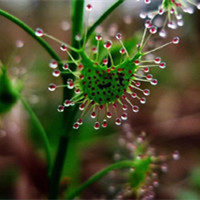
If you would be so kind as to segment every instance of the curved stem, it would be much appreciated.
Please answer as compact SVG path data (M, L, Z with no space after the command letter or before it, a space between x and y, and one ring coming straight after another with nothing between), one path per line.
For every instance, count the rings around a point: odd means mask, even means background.
M104 12L94 24L88 29L87 36L86 38L89 39L89 38L97 26L102 23L105 19L106 18L110 15L110 13L114 11L118 6L122 4L125 0L119 0L111 6L108 10Z
M0 9L0 15L1 15L10 20L14 23L18 25L20 27L31 36L37 41L38 41L41 46L43 46L46 51L56 60L60 63L61 63L61 59L60 58L54 50L49 46L47 42L45 42L45 40L40 37L39 37L35 35L35 31L32 29L26 24L16 17L5 11Z
M75 190L67 196L67 199L73 199L78 195L86 188L90 185L97 181L107 174L111 171L117 169L123 168L127 168L134 167L135 165L134 161L126 160L127 161L123 161L116 163L115 163L109 166L98 172L92 176L86 181Z
M68 108L68 110L64 112L63 129L64 129L61 137L59 141L59 143L58 150L56 155L55 162L52 172L50 183L49 199L56 199L58 195L59 191L59 184L61 177L66 158L67 151L70 141L70 135L73 129L72 130L72 125L74 122L74 117L78 109L76 105L73 107ZM75 40L75 36L82 33L83 23L83 14L84 10L83 8L84 4L84 0L71 0L72 10L72 41L71 43L73 48L79 49L79 42ZM72 95L73 95L73 91L70 90L70 91L66 88L64 88L64 92L63 96L64 100L67 99L71 99ZM62 74L63 82L66 83L67 79L70 78L74 78L69 74ZM76 52L72 51L70 53L74 59L78 59L79 55ZM74 70L76 69L76 65L72 63L70 63L69 67Z
M37 127L38 132L44 144L46 155L48 167L48 174L50 175L52 168L52 161L50 147L49 141L47 137L47 135L43 127L38 118L32 109L24 98L20 95L19 94L19 99L20 97L21 102L29 115L32 121L35 125L35 127Z

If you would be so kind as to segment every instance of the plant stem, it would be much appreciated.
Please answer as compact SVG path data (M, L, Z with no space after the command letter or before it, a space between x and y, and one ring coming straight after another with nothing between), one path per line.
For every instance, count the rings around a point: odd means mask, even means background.
M66 155L70 140L70 135L73 129L72 128L74 120L74 117L78 109L77 104L76 106L68 108L64 113L63 128L64 130L62 135L59 141L59 145L55 160L55 164L54 165L50 182L49 200L50 199L56 199L58 195L59 191L59 184L66 158ZM79 43L75 40L75 36L82 33L83 27L83 12L84 0L71 0L72 12L72 39L71 46L78 49L79 47ZM70 90L70 91L66 88L64 88L63 98L65 99L69 99L73 96L73 91ZM68 78L72 78L74 77L69 74L63 74L63 81L65 84ZM78 54L75 52L71 51L70 53L74 59L78 59ZM77 68L74 64L70 64L69 67L74 70Z
M127 161L123 161L116 163L115 163L109 166L98 172L92 176L86 181L75 190L68 195L67 199L73 199L78 195L86 188L90 185L97 181L107 174L111 171L117 169L123 168L127 168L134 167L135 165L134 161L126 160Z
M38 132L44 144L46 155L48 167L48 175L50 175L52 168L52 163L53 165L52 161L50 147L49 141L47 137L47 135L42 125L34 112L25 99L20 95L19 96L19 97L21 101L21 102L28 113L33 123L34 123L38 130Z
M61 59L60 58L57 54L48 44L45 40L40 37L39 37L35 35L35 31L32 29L26 24L16 17L5 11L0 9L0 15L1 15L10 20L14 23L18 25L20 27L31 36L37 41L38 41L41 46L44 47L44 48L49 54L50 55L56 60L60 63L61 63Z
M107 16L109 16L111 12L113 12L118 6L122 4L125 0L118 0L117 2L113 4L109 9L108 7L108 10L103 13L99 18L88 30L87 35L87 39L89 38L97 26L103 22Z

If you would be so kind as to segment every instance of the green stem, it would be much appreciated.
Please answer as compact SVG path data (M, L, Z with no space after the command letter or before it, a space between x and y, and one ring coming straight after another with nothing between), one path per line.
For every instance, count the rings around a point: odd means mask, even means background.
M74 106L67 109L64 113L63 128L64 130L59 142L58 150L56 155L55 162L52 173L50 181L50 184L49 199L56 199L58 195L59 191L59 185L62 173L66 158L66 156L70 140L70 135L72 131L72 127L74 122L74 117L77 111L78 106ZM75 40L75 36L82 33L83 28L83 24L84 0L71 0L72 10L72 41L71 43L73 48L79 49L79 43ZM64 88L64 93L63 97L65 101L65 99L69 99L73 96L73 91L70 90L70 91L66 88ZM69 74L63 74L62 79L63 77L63 81L65 84L68 78L72 78L74 77ZM76 52L72 51L70 53L74 59L78 59L79 55ZM70 64L70 68L74 70L77 68L74 64Z
M42 125L34 112L25 99L20 95L19 96L19 97L21 101L21 102L29 115L32 121L35 125L36 128L37 126L37 131L41 138L44 144L46 155L48 167L48 174L50 175L52 168L52 160L51 156L50 145L48 140L47 135Z
M134 161L126 160L128 161L123 161L116 163L113 164L109 166L98 172L92 176L86 181L75 190L68 195L67 199L73 199L77 196L86 188L90 185L97 181L107 174L111 171L117 169L123 168L127 168L134 167L135 165Z
M103 16L100 16L98 20L88 29L87 35L87 39L89 38L94 31L97 26L102 23L105 19L106 18L110 15L110 13L114 11L118 6L122 4L125 0L119 0L114 4L106 11L101 15Z
M40 37L39 37L35 35L35 31L32 29L26 24L16 17L7 12L0 9L0 15L1 15L10 20L14 23L18 25L20 27L31 36L37 41L38 41L41 46L44 47L44 48L52 57L53 58L59 62L60 63L61 63L61 59L60 58L53 49L49 46L47 42L45 42L45 40Z

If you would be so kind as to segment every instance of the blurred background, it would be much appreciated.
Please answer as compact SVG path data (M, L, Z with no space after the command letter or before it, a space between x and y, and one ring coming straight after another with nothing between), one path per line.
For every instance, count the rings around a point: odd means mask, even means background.
M196 200L200 199L200 82L200 52L199 48L200 38L200 12L196 10L193 15L184 15L185 25L177 30L170 30L166 39L157 40L159 45L175 36L180 36L181 40L180 45L173 45L159 51L156 55L161 57L167 64L166 69L155 69L151 72L158 80L159 84L154 87L148 86L152 93L147 99L147 103L140 106L140 112L136 114L130 112L128 122L131 127L132 134L137 135L145 130L151 144L159 154L170 154L175 150L180 151L180 160L176 162L170 160L168 173L160 176L160 185L156 192L156 199L181 199ZM52 148L52 156L55 156L58 143L62 128L62 113L57 112L57 107L62 101L62 89L52 93L46 90L50 82L61 83L61 78L53 79L48 65L51 59L39 44L26 33L10 21L0 16L0 59L2 63L7 64L9 75L13 81L23 81L25 85L23 95L36 113L47 131ZM43 144L22 105L19 101L8 114L0 116L0 199L37 199L46 197L47 189L47 178ZM77 135L72 136L69 148L69 153L63 173L62 187L63 191L71 181L71 188L85 180L94 173L113 162L116 154L120 154L121 148L119 139L125 134L123 126L119 128L111 125L106 130L94 131L92 121L88 118L86 124L82 126ZM50 34L70 44L70 0L55 1L31 0L2 0L0 4L0 8L13 14L34 29L40 27ZM123 34L123 39L127 40L142 31L144 21L138 17L140 11L147 9L143 2L136 2L132 0L128 0L114 11L99 28L108 37L112 39L114 34L119 31ZM105 198L109 191L110 182L108 176L92 186L83 193L82 198L93 199ZM91 24L107 8L115 1L92 0L88 1L94 6L89 21ZM67 58L64 53L59 51L59 44L46 39L65 61ZM23 48L15 48L21 41L23 41ZM69 174L74 177L73 181L68 179ZM151 6L156 8L158 0Z

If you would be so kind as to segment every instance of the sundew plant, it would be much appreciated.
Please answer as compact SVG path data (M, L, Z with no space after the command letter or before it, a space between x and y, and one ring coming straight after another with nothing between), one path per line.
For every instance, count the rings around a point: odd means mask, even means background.
M158 98L151 98L163 77L162 73L167 69L168 76L173 77L173 70L179 63L178 59L168 64L169 57L184 46L179 29L187 32L187 22L190 18L185 14L194 14L200 7L200 3L195 0L162 0L158 1L144 0L117 0L113 2L76 0L62 1L64 2L55 1L53 11L57 10L57 5L65 5L70 14L68 19L62 19L61 30L68 33L66 38L59 36L55 23L49 21L51 29L41 26L38 19L33 27L5 9L0 9L1 21L7 24L13 24L23 32L30 36L31 43L23 56L21 52L26 45L23 39L19 39L14 29L11 36L7 35L6 39L14 38L16 50L1 58L0 69L0 107L1 131L0 139L9 134L9 130L23 130L31 142L24 142L23 136L7 136L10 141L11 149L20 167L15 167L12 175L5 176L1 184L8 183L4 180L15 180L13 184L16 192L7 192L2 192L0 198L39 199L144 199L171 198L171 196L159 195L159 188L169 187L161 184L167 175L161 176L169 170L168 165L176 169L180 161L173 164L172 160L179 160L179 149L170 148L171 142L167 146L155 148L152 143L158 144L161 140L146 133L145 126L138 130L137 123L141 126L140 121L149 115L152 120L154 116L153 112L145 113L145 108L151 101L155 103L166 96L167 91L163 89ZM33 70L33 66L39 68L38 74L42 76L38 80L38 90L45 91L38 97L29 93L29 79L38 73ZM9 123L14 115L17 109L26 111L26 119L22 119L24 128L17 128L13 123ZM38 104L38 98L44 99L46 110L45 116L41 117L42 109L38 111L34 108L34 104ZM35 50L34 42L49 55L48 65L46 58ZM84 165L84 158L89 162L98 165L93 169ZM26 67L21 71L15 69L25 60ZM35 5L39 8L50 3L39 1ZM34 59L27 57L27 50L36 55ZM99 4L103 9L102 14L96 14ZM109 162L103 160L101 151L107 153L106 158ZM100 151L94 151L100 140L101 146ZM125 15L125 9L131 10L132 15ZM89 155L92 151L96 152L94 159ZM161 110L161 116L166 116L167 112ZM3 33L7 28L5 25L1 25ZM188 199L192 196L186 195L181 197ZM193 194L194 200L199 194ZM183 84L188 85L185 79ZM52 98L55 103L50 103ZM164 84L170 85L170 81ZM3 43L5 38L1 37Z

